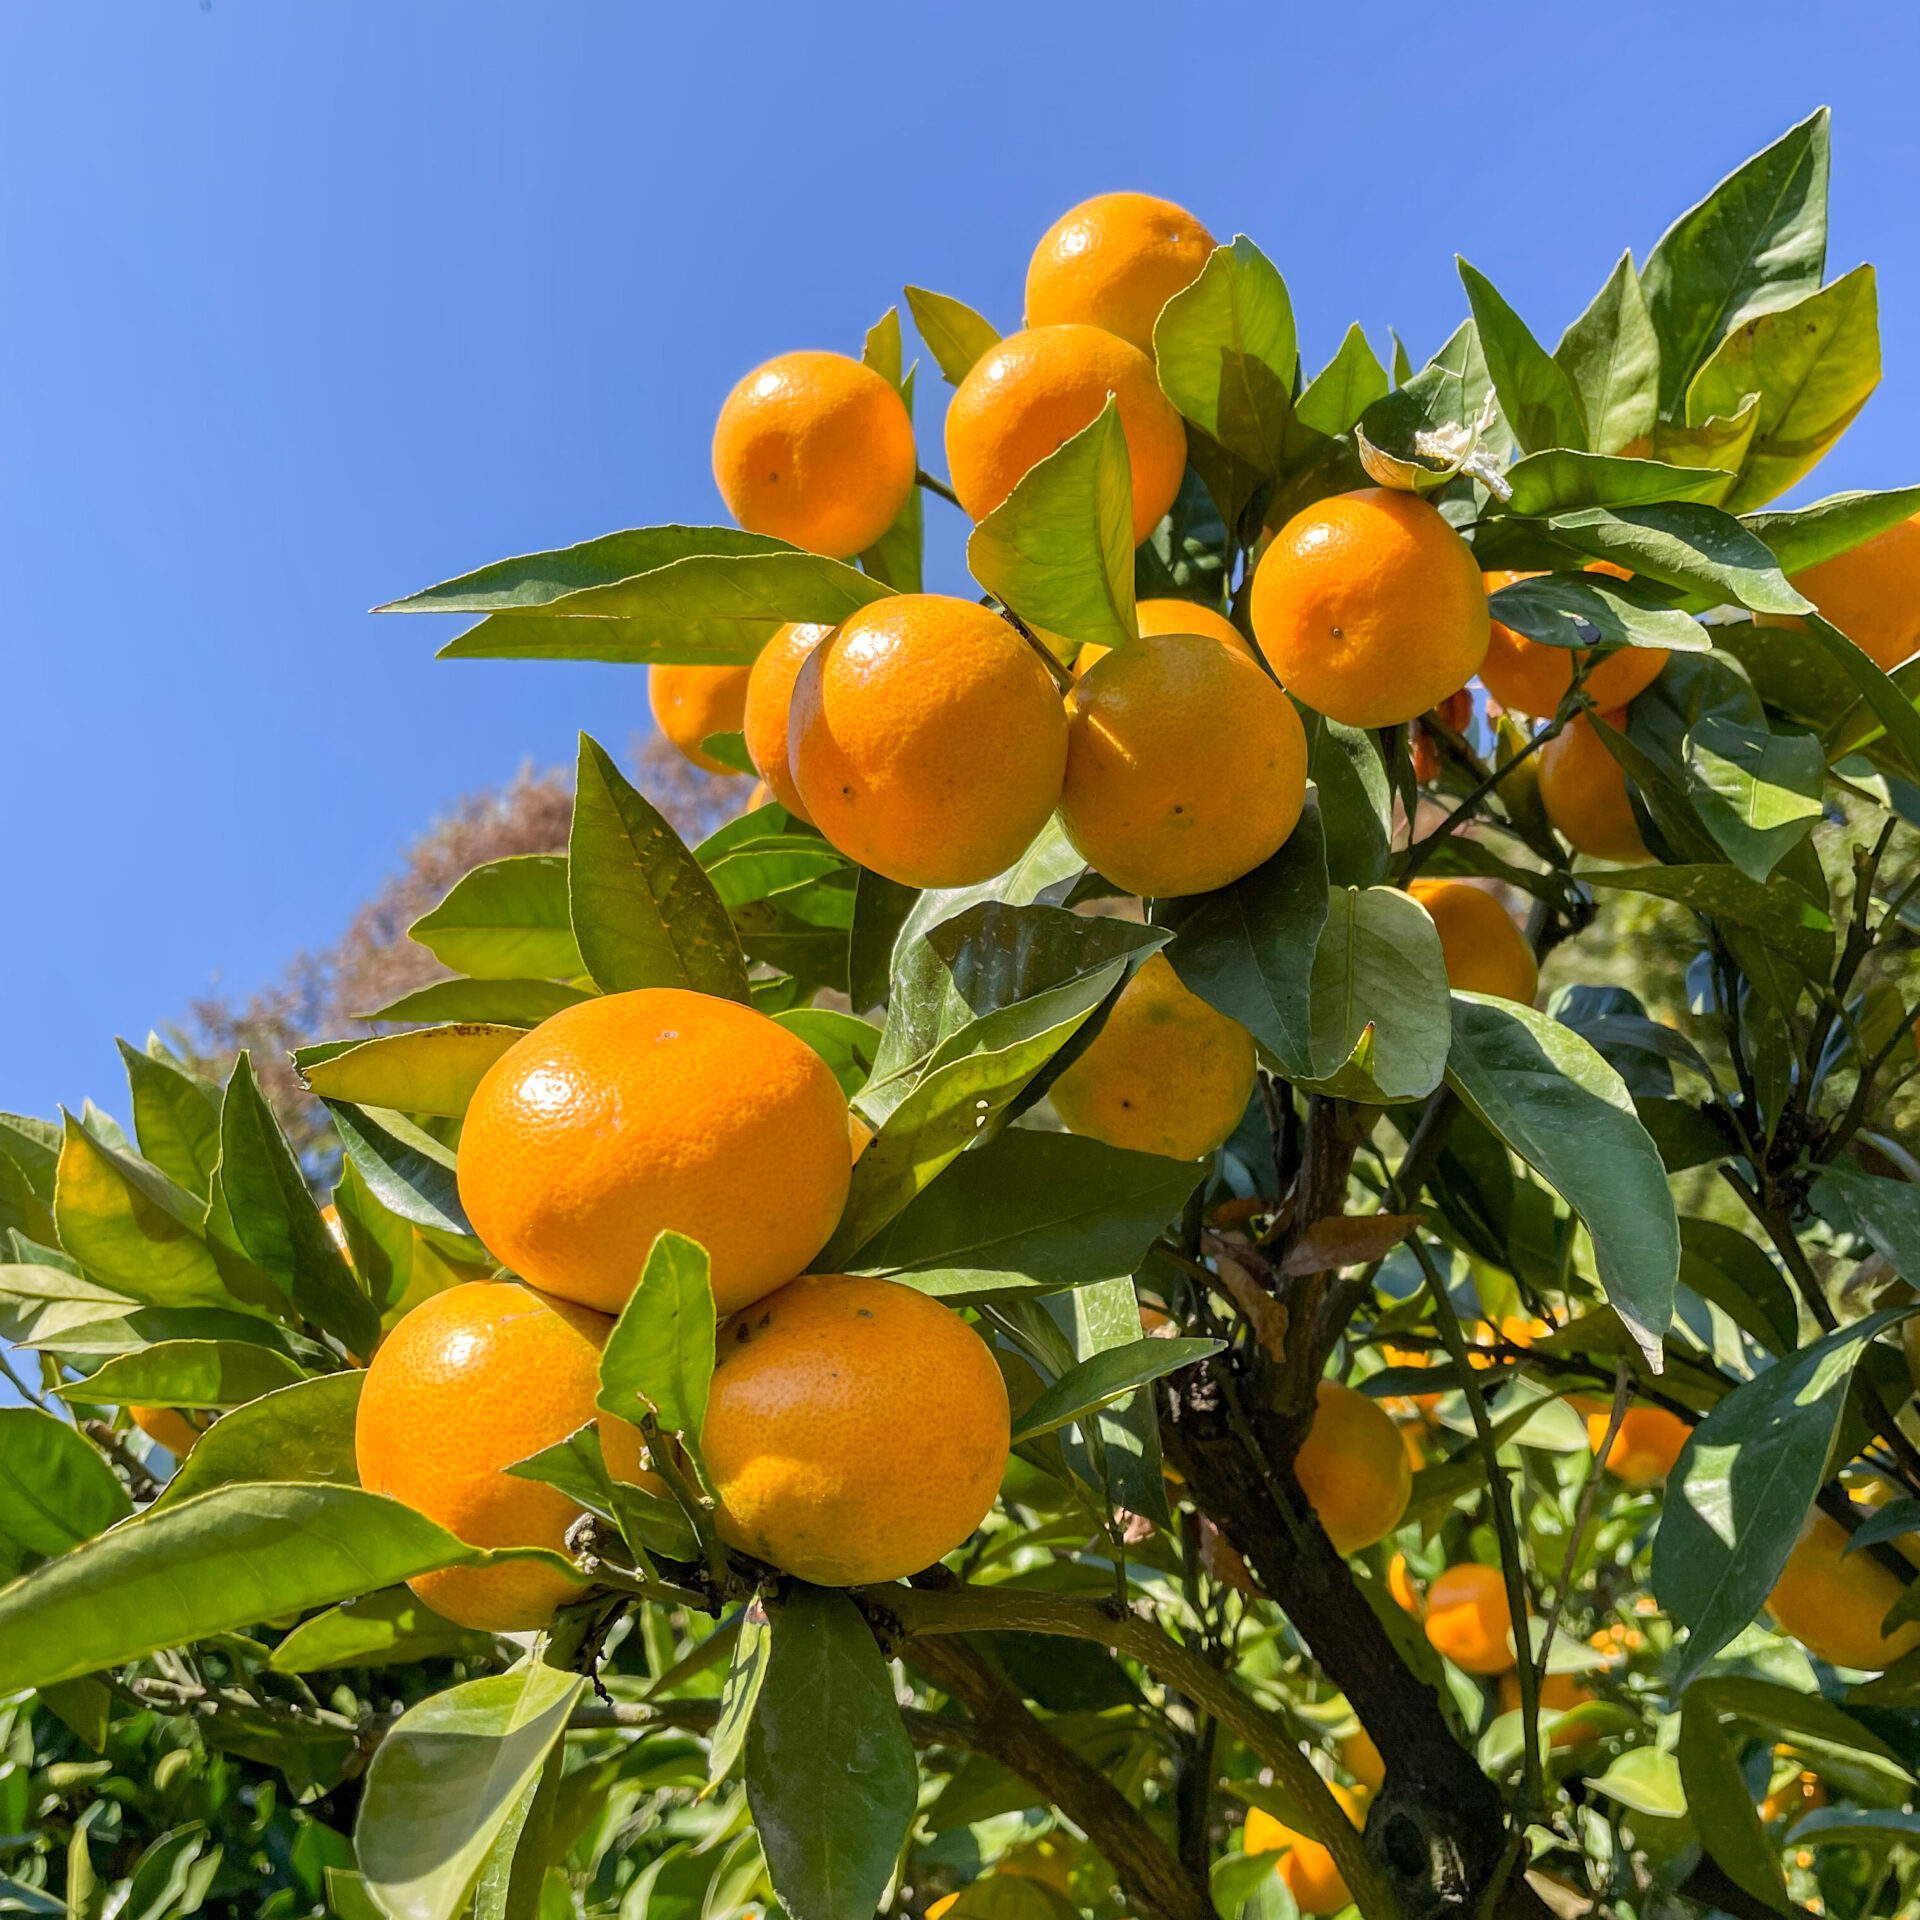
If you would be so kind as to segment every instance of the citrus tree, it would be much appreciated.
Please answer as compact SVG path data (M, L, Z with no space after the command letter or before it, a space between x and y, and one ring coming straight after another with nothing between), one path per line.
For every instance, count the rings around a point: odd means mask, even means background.
M23 1403L0 1411L0 1909L158 1920L175 1913L859 1920L877 1908L963 1920L1813 1912L1896 1915L1920 1902L1920 1432L1903 1344L1920 1323L1920 1167L1904 1137L1920 816L1920 487L1765 511L1836 442L1879 377L1873 269L1825 282L1827 119L1816 114L1619 266L1553 350L1463 261L1468 318L1426 365L1379 361L1358 327L1309 379L1277 268L1162 201L1112 194L1067 214L1034 254L1024 330L1005 337L959 299L908 288L914 326L947 383L946 483L930 474L896 312L851 356L796 352L751 373L721 409L714 470L739 527L651 527L484 567L389 609L473 617L447 656L646 662L661 729L698 762L766 783L736 818L690 849L598 743L582 740L567 851L484 862L411 929L447 974L295 1057L338 1142L295 1155L244 1056L216 1088L156 1043L125 1048L131 1116L0 1117L0 1307ZM922 592L923 513L964 512L977 599Z

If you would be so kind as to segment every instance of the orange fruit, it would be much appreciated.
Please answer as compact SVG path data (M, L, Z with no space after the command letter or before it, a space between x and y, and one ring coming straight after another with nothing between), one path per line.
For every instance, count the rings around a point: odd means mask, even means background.
M1471 549L1432 505L1410 493L1373 487L1321 500L1295 514L1275 535L1255 574L1249 606L1258 645L1286 688L1311 708L1346 725L1376 728L1405 724L1460 689L1481 668L1491 633L1485 589Z
M1252 1808L1248 1813L1243 1834L1243 1850L1249 1853L1281 1852L1276 1871L1302 1914L1313 1916L1332 1915L1348 1905L1351 1897L1328 1848L1315 1839L1295 1831L1262 1809ZM1363 1791L1332 1785L1329 1789L1350 1821L1358 1827L1363 1822L1367 1796Z
M1255 658L1250 644L1226 616L1212 608L1193 601L1160 598L1141 601L1135 607L1140 636L1182 633L1207 635L1250 659ZM1075 675L1081 675L1113 649L1089 641L1081 646L1074 663Z
M968 886L1002 872L1032 843L1059 799L1067 749L1067 721L1054 681L1034 650L1006 621L975 603L942 595L894 595L856 612L806 658L794 687L789 734L791 772L812 821L832 844L860 864L906 885L925 888Z
M1915 515L1856 547L1793 575L1789 583L1887 672L1920 649L1920 515ZM1756 624L1794 626L1805 624L1797 617L1760 615Z
M1304 804L1307 774L1306 734L1293 704L1258 665L1203 635L1157 635L1132 641L1098 662L1076 683L1067 699L1069 738L1059 817L1075 847L1102 875L1133 894L1161 897L1207 892L1232 882L1271 856L1292 833Z
M1030 469L1098 418L1110 394L1116 399L1132 473L1133 544L1143 542L1174 503L1186 466L1185 426L1161 389L1151 359L1128 341L1093 325L1045 325L1008 336L980 357L961 383L948 409L945 434L952 484L965 510L977 523L1003 502Z
M174 1408L129 1404L127 1413L138 1429L170 1453L177 1464L183 1464L204 1432L188 1414Z
M1405 1612L1418 1619L1424 1613L1424 1602L1416 1586L1405 1555L1397 1552L1389 1563L1387 1581L1389 1591L1396 1604Z
M847 1103L825 1062L799 1037L746 1005L681 989L657 988L592 998L553 1015L510 1047L480 1081L466 1115L458 1155L458 1188L470 1221L493 1255L527 1281L561 1297L616 1315L632 1294L657 1233L671 1227L706 1248L718 1310L728 1312L786 1283L818 1251L836 1226L851 1178Z
M787 623L770 638L749 672L742 721L747 751L769 792L788 812L806 824L812 825L793 778L789 758L789 721L794 684L808 656L833 629L819 624Z
M1491 1676L1510 1670L1517 1663L1512 1641L1512 1619L1502 1575L1498 1569L1470 1562L1449 1567L1431 1583L1427 1594L1425 1632L1435 1649L1466 1672Z
M1051 1085L1051 1099L1068 1131L1131 1150L1187 1161L1209 1153L1235 1131L1257 1079L1255 1047L1248 1029L1188 991L1163 954L1155 953L1137 970L1120 993L1096 1037Z
M1902 1583L1866 1549L1843 1557L1848 1531L1817 1507L1811 1512L1766 1604L1777 1624L1818 1657L1834 1665L1870 1671L1882 1670L1920 1644L1920 1622L1905 1623L1890 1636L1881 1635L1881 1622L1903 1590Z
M1691 1433L1690 1424L1668 1410L1652 1406L1629 1406L1605 1462L1607 1470L1636 1487L1647 1487L1665 1480ZM1611 1404L1601 1404L1594 1408L1584 1408L1591 1449L1597 1452L1605 1439L1611 1416Z
M890 382L855 360L832 352L796 351L771 359L742 379L723 404L713 436L713 471L722 496L740 527L834 557L853 557L874 545L891 528L915 485L917 458L912 423L904 402Z
M1541 1679L1539 1707L1543 1718L1569 1712L1597 1697L1568 1673L1548 1673ZM1521 1707L1520 1684L1517 1671L1510 1671L1499 1677L1498 1688L1500 1712L1516 1712ZM1552 1751L1570 1751L1590 1743L1599 1736L1592 1728L1551 1734L1550 1743Z
M1377 1793L1385 1782L1385 1764L1376 1744L1363 1726L1339 1741L1340 1761L1370 1795Z
M1026 279L1026 324L1030 329L1065 323L1082 323L1106 329L1151 357L1154 324L1167 301L1198 277L1215 245L1211 235L1190 213L1168 201L1137 192L1102 193L1076 206L1054 223L1034 251Z
M1383 1357L1388 1365L1398 1368L1426 1368L1432 1364L1432 1355L1424 1348L1402 1348L1390 1344L1383 1345ZM1399 1404L1402 1410L1409 1406L1423 1416L1430 1415L1445 1396L1441 1392L1407 1395Z
M1570 687L1578 651L1534 641L1493 620L1490 629L1490 644L1478 674L1489 694L1509 711L1536 718L1551 718ZM1604 657L1586 677L1585 690L1602 710L1623 708L1661 674L1670 655L1663 649L1623 647ZM1536 574L1497 570L1483 575L1488 594ZM1610 562L1595 561L1584 569L1630 579L1628 570Z
M1784 1820L1795 1820L1828 1804L1828 1795L1824 1784L1818 1775L1809 1770L1801 1770L1781 1786L1769 1792L1759 1804L1759 1815L1764 1825Z
M564 1553L564 1535L583 1510L553 1486L513 1477L503 1470L596 1420L607 1463L614 1476L664 1493L661 1483L641 1473L641 1437L631 1425L595 1410L599 1356L614 1323L609 1318L515 1282L464 1283L423 1301L391 1330L367 1369L356 1416L355 1451L361 1485L406 1503L471 1545L493 1548L538 1546ZM447 1568L409 1582L419 1598L459 1625L487 1631L517 1631L543 1626L556 1608L580 1596L582 1585L551 1566L526 1560L481 1568Z
M710 735L740 731L751 669L744 666L654 665L649 668L648 689L650 707L660 731L685 758L710 773L733 776L738 772L704 752L701 743Z
M1628 797L1626 777L1584 712L1535 755L1539 795L1551 824L1577 851L1618 863L1643 863L1650 860ZM1618 710L1602 717L1618 732L1626 727L1626 715Z
M1411 1468L1402 1438L1391 1417L1373 1398L1325 1378L1316 1387L1316 1411L1307 1436L1295 1458L1295 1474L1335 1548L1345 1556L1381 1540L1397 1526L1411 1495Z
M1496 895L1467 879L1415 879L1408 890L1432 918L1440 938L1449 983L1455 989L1505 997L1531 1006L1538 987L1537 962L1523 933Z
M891 1280L830 1274L797 1279L724 1322L701 1439L719 1505L718 1525L727 1541L803 1579L827 1586L889 1581L932 1565L968 1539L992 1505L1008 1460L1010 1417L1004 1381L988 1347L959 1315L929 1296Z

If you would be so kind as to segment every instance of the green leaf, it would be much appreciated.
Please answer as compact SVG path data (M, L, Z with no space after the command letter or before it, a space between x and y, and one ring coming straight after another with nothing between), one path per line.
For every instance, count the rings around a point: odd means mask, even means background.
M1453 996L1453 1047L1447 1063L1447 1080L1476 1116L1555 1189L1587 1226L1605 1295L1657 1373L1660 1369L1680 1257L1680 1234L1664 1167L1617 1073L1585 1040L1558 1021L1509 1001L1456 992Z
M533 979L459 979L437 982L372 1011L352 1014L353 1019L365 1022L470 1022L532 1028L553 1014L593 996L591 991L549 980Z
M604 747L582 734L568 861L570 908L574 933L588 972L605 993L652 987L675 987L747 1003L747 964L725 907L708 876L661 815L621 774Z
M353 1426L365 1372L352 1369L270 1389L214 1423L154 1502L155 1509L178 1505L191 1496L222 1486L249 1481L358 1485ZM187 1405L219 1404L194 1400Z
M470 1657L492 1651L492 1639L446 1621L403 1585L386 1588L322 1612L303 1622L277 1644L266 1663L272 1672L304 1674L346 1667L378 1667L462 1655Z
M1700 721L1686 743L1693 804L1727 854L1749 879L1764 882L1776 867L1809 833L1823 814L1826 761L1818 741L1804 735L1780 734L1732 725L1709 714Z
M385 1109L373 1113L343 1102L327 1103L347 1158L373 1198L393 1214L420 1227L469 1240L476 1257L484 1257L484 1250L473 1234L459 1201L453 1154L403 1116Z
M1058 1378L1019 1416L1011 1435L1015 1444L1031 1440L1075 1421L1128 1392L1183 1367L1197 1363L1224 1349L1225 1342L1206 1338L1142 1338L1125 1345L1108 1348L1079 1363Z
M1134 553L1131 467L1116 401L1111 396L1097 418L1024 474L1007 498L977 525L968 540L968 566L976 580L1040 634L1063 660L1071 657L1083 642L1120 646L1138 633L1133 584Z
M1872 1175L1846 1161L1834 1161L1822 1170L1812 1196L1824 1215L1845 1220L1852 1229L1863 1236L1900 1276L1912 1285L1920 1274L1920 1190L1906 1182Z
M1721 338L1752 315L1781 307L1819 288L1824 271L1827 230L1828 112L1822 108L1723 181L1708 197L1674 223L1649 255L1641 280L1662 355L1660 397L1662 410L1674 412L1697 370Z
M849 1920L872 1913L886 1887L917 1805L917 1770L886 1666L862 1615L844 1594L795 1582L771 1617L771 1648L746 1743L746 1793L776 1895L791 1920Z
M1302 714L1309 748L1309 779L1318 796L1328 880L1334 886L1371 886L1385 877L1390 849L1392 802L1386 770L1374 737L1366 730L1349 727L1309 711Z
M1831 1759L1866 1770L1892 1783L1910 1784L1913 1777L1894 1748L1846 1710L1818 1693L1807 1693L1748 1674L1724 1673L1700 1679L1687 1691L1687 1705L1695 1701L1774 1740L1786 1737L1810 1760Z
M1704 1848L1736 1884L1749 1895L1782 1914L1792 1912L1777 1850L1767 1835L1732 1744L1704 1688L1694 1688L1683 1705L1676 1754L1689 1813Z
M213 1175L219 1156L219 1091L187 1073L163 1053L154 1053L155 1040L144 1053L116 1040L129 1079L135 1128L142 1156L179 1185L203 1201L209 1197Z
M1798 1342L1798 1315L1793 1297L1778 1268L1757 1245L1738 1230L1723 1223L1691 1216L1680 1219L1682 1242L1681 1281L1703 1297L1719 1305L1763 1348L1777 1354L1791 1350Z
M409 937L427 948L447 967L488 981L555 975L573 978L585 971L569 920L567 866L564 855L524 853L485 863L463 876L436 907L408 928Z
M1328 918L1329 898L1320 801L1311 794L1296 828L1276 854L1237 881L1210 894L1153 903L1152 923L1174 930L1167 957L1186 988L1247 1028L1259 1046L1292 1078L1312 1073L1312 977L1316 946Z
M884 1275L956 1305L1087 1285L1128 1277L1138 1268L1157 1235L1174 1219L1204 1172L1197 1164L1123 1150L1089 1138L1012 1127L960 1158L861 1248L850 1270Z
M0 1589L0 1689L36 1686L97 1671L288 1612L322 1606L446 1566L487 1564L490 1558L396 1501L354 1488L251 1483L214 1490L116 1528Z
M1546 351L1490 282L1464 259L1455 258L1469 300L1481 345L1501 408L1523 449L1529 452L1558 447L1585 451L1589 445L1587 425L1579 398L1566 371Z
M703 1423L715 1352L716 1312L706 1251L691 1239L668 1229L656 1237L635 1290L624 1307L602 1353L597 1404L603 1411L637 1424L651 1410L664 1430L698 1439Z
M1788 584L1770 550L1735 517L1703 502L1673 502L1613 509L1597 507L1553 516L1549 524L1555 536L1586 553L1616 562L1653 581L1663 581L1697 597L1706 607L1728 602L1766 613L1805 614L1811 605Z
M1513 582L1489 596L1490 617L1539 643L1583 650L1598 641L1610 645L1634 645L1677 650L1707 650L1712 644L1712 633L1689 614L1662 603L1667 595L1642 580L1620 581L1609 576L1585 573L1551 572Z
M1585 312L1569 326L1554 351L1554 360L1564 371L1579 402L1588 431L1587 444L1596 455L1614 455L1653 432L1658 412L1660 349L1630 250L1622 255L1611 276Z
M1368 343L1358 322L1351 326L1334 358L1309 382L1293 407L1298 423L1330 437L1347 433L1374 402L1391 391L1387 374Z
M727 1776L744 1749L753 1715L765 1680L772 1647L771 1629L764 1603L757 1596L744 1606L721 1697L721 1712L709 1742L708 1785L716 1788Z
M1827 661L1849 680L1879 725L1885 729L1886 743L1906 773L1920 779L1920 715L1908 695L1838 628L1816 614L1807 618L1806 627L1825 648Z
M524 1033L516 1026L475 1023L458 1023L370 1039L311 1062L297 1052L294 1060L311 1090L322 1098L458 1119L463 1116L482 1077Z
M0 1265L0 1339L20 1345L60 1339L63 1334L94 1324L118 1322L138 1308L139 1303L68 1272L65 1267L34 1263Z
M556 1487L580 1506L617 1526L628 1541L642 1549L689 1562L700 1558L699 1541L686 1517L674 1502L625 1481L616 1481L607 1470L597 1419L586 1422L565 1439L505 1468L512 1476Z
M306 1185L301 1169L254 1079L249 1055L242 1051L229 1078L222 1107L222 1156L217 1179L243 1253L271 1277L303 1319L338 1336L354 1354L369 1355L380 1335L378 1314L341 1254Z
M1002 338L976 310L951 297L912 286L903 288L917 329L948 383L957 387L977 360Z
M1409 895L1390 887L1332 889L1327 918L1315 947L1311 980L1313 1090L1383 1104L1422 1099L1439 1085L1446 1068L1451 1030L1445 963L1432 921Z
M113 1359L83 1382L59 1390L65 1397L96 1405L138 1404L177 1408L233 1409L304 1378L298 1367L271 1348L246 1343L203 1340L173 1340Z
M35 1191L27 1175L9 1155L0 1150L0 1235L17 1230L29 1239L46 1245L56 1238L56 1229L51 1208Z
M1872 266L1862 266L1833 284L1785 308L1749 319L1725 337L1687 389L1686 412L1689 425L1737 412L1748 394L1759 392L1762 401L1740 481L1724 501L1735 512L1756 508L1783 492L1812 468L1841 436L1880 382L1881 368L1875 275Z
M571 1712L587 1684L585 1676L528 1660L506 1673L466 1682L432 1696L402 1715L381 1742L368 1769L354 1838L356 1858L368 1892L389 1920L452 1920L464 1905L489 1851L562 1736Z
M829 1065L843 1093L850 1099L860 1091L872 1069L881 1037L880 1029L854 1015L824 1008L800 1007L773 1015L774 1021L802 1039Z
M754 778L758 778L758 771L747 750L743 732L736 730L718 732L704 736L700 744L703 752L734 772Z
M913 897L893 943L894 953L904 952L915 939L952 920L970 908L992 901L1015 906L1032 905L1043 893L1083 874L1086 864L1066 836L1055 815L1042 830L1030 847L1003 873L968 888L927 890Z
M1676 1695L1758 1613L1780 1577L1825 1472L1856 1364L1870 1342L1912 1309L1877 1312L1780 1360L1724 1397L1695 1429L1672 1472L1653 1551L1651 1585L1661 1605L1691 1630L1671 1689Z
M1632 1810L1654 1818L1672 1820L1684 1816L1687 1808L1678 1762L1674 1755L1651 1746L1633 1748L1615 1758L1602 1775L1591 1782L1592 1788Z
M36 1407L0 1406L0 1536L31 1553L51 1557L63 1554L129 1516L132 1504L109 1464L73 1427Z
M1660 461L1555 448L1528 455L1508 469L1506 477L1513 490L1508 510L1517 515L1541 517L1596 506L1620 506L1719 498L1736 476L1720 469L1676 466Z
M1600 888L1635 892L1675 900L1728 925L1752 933L1810 979L1824 979L1831 965L1832 933L1825 915L1812 905L1794 883L1779 875L1758 883L1732 866L1690 864L1597 870L1581 874L1584 881Z
M1854 491L1836 494L1802 508L1749 514L1742 522L1770 548L1784 573L1792 576L1859 545L1920 512L1920 486L1877 492Z
M62 1152L64 1136L62 1126L30 1117L0 1112L0 1147L21 1169L35 1194L50 1205L54 1198L58 1161Z
M1714 415L1690 426L1664 419L1655 427L1651 449L1655 458L1678 466L1737 473L1744 464L1759 420L1761 400L1757 393L1748 395L1733 415ZM1720 504L1735 484L1730 481L1708 496L1708 504Z
M904 361L901 326L897 307L890 307L878 322L866 332L863 345L862 364L876 372L898 391L901 387Z

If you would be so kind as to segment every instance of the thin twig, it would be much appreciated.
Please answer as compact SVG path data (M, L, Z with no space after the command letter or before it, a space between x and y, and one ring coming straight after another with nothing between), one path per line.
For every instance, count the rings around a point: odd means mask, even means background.
M1536 1692L1540 1689L1547 1674L1551 1652L1573 1584L1580 1548L1601 1486L1606 1465L1627 1411L1630 1374L1628 1363L1623 1356L1617 1364L1610 1418L1601 1444L1594 1455L1579 1498L1553 1605L1547 1616L1546 1629L1536 1669Z
M924 489L933 493L956 507L960 507L961 503L957 494L947 483L942 481L922 467L916 470L915 480L917 484Z

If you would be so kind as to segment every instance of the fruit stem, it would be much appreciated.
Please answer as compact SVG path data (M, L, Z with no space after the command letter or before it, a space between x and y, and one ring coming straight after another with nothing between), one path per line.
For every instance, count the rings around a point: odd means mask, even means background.
M709 1491L696 1492L674 1457L674 1449L664 1443L657 1419L649 1415L641 1423L651 1467L666 1481L672 1495L695 1530L706 1566L717 1590L725 1591L728 1578L727 1552L714 1527L714 1501ZM688 1459L697 1459L689 1446Z
M1071 691L1074 684L1073 676L1066 667L1038 636L1011 608L1001 605L998 609L1000 614L1027 642L1039 657L1063 695Z
M915 478L917 484L958 508L961 504L956 492L946 483L940 480L923 468L917 468Z

